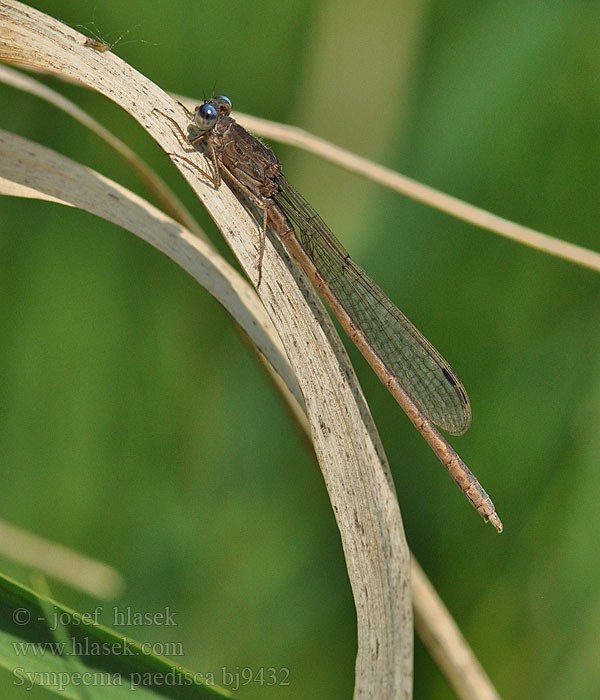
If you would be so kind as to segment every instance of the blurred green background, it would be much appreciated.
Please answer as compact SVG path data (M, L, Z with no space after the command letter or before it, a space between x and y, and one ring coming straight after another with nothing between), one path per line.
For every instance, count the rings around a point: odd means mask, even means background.
M141 641L181 641L186 656L175 661L200 672L289 667L289 687L248 686L238 693L243 698L351 698L356 644L355 614L339 538L317 465L222 308L167 258L129 234L87 214L46 203L2 198L0 220L3 272L0 278L0 462L3 478L0 517L115 566L128 582L116 605L142 611L176 610L178 627L136 627L125 631ZM359 355L351 350L394 474L408 542L504 698L591 698L599 686L600 568L595 527L600 490L600 279L597 274L504 240L415 203L290 148L272 144L289 178L322 215L350 251L455 367L470 393L474 421L467 435L452 442L493 498L506 529L501 536L482 523ZM134 28L114 51L166 90L198 98L214 90L228 95L238 110L294 124L502 216L583 246L600 249L600 4L580 2L378 2L275 2L86 2L36 2L35 7L109 41ZM47 145L145 195L132 173L103 143L63 113L15 90L0 85L1 127ZM129 117L99 95L48 80L132 146L168 179L230 259L207 217L161 151ZM452 698L452 693L422 646L416 642L415 697ZM54 596L79 610L92 610L97 602L56 583ZM2 697L18 697L8 672L0 675ZM26 582L27 572L4 560L2 570Z

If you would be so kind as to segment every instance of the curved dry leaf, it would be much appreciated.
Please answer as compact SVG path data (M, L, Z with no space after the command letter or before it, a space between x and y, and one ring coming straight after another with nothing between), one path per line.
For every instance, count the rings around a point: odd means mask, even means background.
M297 401L302 405L302 397L278 337L271 325L262 306L250 286L210 245L194 236L181 225L137 195L107 178L47 148L12 134L0 130L0 193L42 199L77 207L112 222L133 233L167 255L191 275L214 297L223 305L266 358L291 391Z
M163 180L129 147L78 106L54 90L31 77L6 66L0 65L0 81L6 84L29 93L47 101L68 114L93 132L124 158L147 188L161 205L164 211L188 228L192 232L206 240L204 233L179 199Z
M409 560L396 496L379 439L343 347L314 292L304 288L304 280L282 252L267 240L260 297L283 342L305 400L315 447L340 530L357 610L358 632L355 697L410 698L412 691L412 619L409 584ZM130 113L168 152L185 153L168 123L153 111L155 107L179 120L183 118L177 105L160 89L108 51L100 54L85 44L85 36L38 12L18 3L5 0L0 3L0 59L64 73L98 90ZM255 280L259 233L256 223L224 184L217 192L198 179L197 174L180 162L176 164L212 215L248 276Z
M139 224L129 230L152 244L162 236L150 236L145 214L136 216L139 198L125 189L45 148L11 135L4 135L0 171L12 177L25 178L37 188L27 187L0 176L0 194L40 199L76 207L97 198L96 188L108 185L107 193L118 190L122 196L115 208L103 211L102 215L112 214L109 219L120 226L137 219ZM166 252L203 285L232 315L277 371L292 407L307 435L310 431L303 408L295 401L299 396L296 381L284 355L279 339L248 284L210 248L193 246L193 238L181 228L181 236L170 240L172 246L182 248L179 253ZM417 631L427 648L463 700L494 698L497 694L452 619L414 558L412 557L411 586ZM49 563L34 535L19 540L19 558L7 552L12 557L77 587L81 587L79 571L83 564L77 557L53 554ZM114 592L113 577L102 570L90 569L85 559L86 582L94 581L93 594L108 598ZM166 218L164 235L168 236L179 224ZM145 204L158 226L163 214ZM72 200L60 199L43 191L39 187L49 188ZM31 157L25 169L21 167L25 153ZM57 172L68 173L66 183L56 176ZM8 543L14 540L10 530L5 538ZM91 183L91 191L85 192L87 183ZM215 265L221 269L212 275ZM126 215L122 208L133 210ZM198 259L206 258L201 266Z
M44 193L36 189L19 184L3 177L0 177L0 194L24 198L37 199L62 204L68 206L73 206L68 202Z

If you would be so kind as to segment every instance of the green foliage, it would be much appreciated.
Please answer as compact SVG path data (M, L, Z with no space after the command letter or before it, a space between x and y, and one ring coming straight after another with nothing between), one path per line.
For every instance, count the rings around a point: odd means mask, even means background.
M82 213L43 202L1 200L0 235L4 263L0 287L0 457L4 478L0 502L2 518L116 566L127 580L127 590L113 605L144 611L177 610L177 627L134 626L123 632L143 642L181 641L186 655L172 660L194 671L288 668L290 684L267 691L277 698L351 697L356 636L354 610L336 527L317 468L282 407L222 310L169 260L124 232ZM409 543L503 697L590 698L600 683L596 633L600 620L595 522L600 483L597 467L600 429L600 279L593 273L496 237L379 189L338 169L274 144L289 179L310 200L353 256L449 360L467 387L473 406L473 425L465 437L451 441L491 494L506 528L501 537L483 525L361 359L355 361L394 473ZM597 249L600 214L600 101L598 95L600 10L594 2L380 3L377 12L339 2L242 3L142 2L72 3L47 0L35 6L72 25L96 23L107 35L140 24L114 51L167 90L200 98L214 88L245 112L293 123L495 213L578 244ZM63 114L2 85L2 127L46 144L145 194L117 157ZM72 85L59 87L160 169L210 231L210 224L158 148L113 105ZM447 686L424 651L417 649L415 696L448 698ZM57 584L53 596L82 612L95 609L97 602ZM264 698L265 687L251 681L239 690L240 697ZM3 698L22 697L8 675L0 678ZM27 573L6 561L2 569L22 580ZM100 621L110 626L110 603Z
M155 654L152 647L165 649L169 646L141 644L97 623L96 611L82 615L5 577L0 576L0 666L11 673L14 688L31 692L37 685L66 698L95 697L130 697L133 691L137 698L174 698L178 700L210 699L230 697L229 693L223 693L210 678L203 678ZM119 611L115 608L113 616L116 623L131 620L146 624L170 625L175 620L168 609L160 615L138 617L136 612L127 609Z

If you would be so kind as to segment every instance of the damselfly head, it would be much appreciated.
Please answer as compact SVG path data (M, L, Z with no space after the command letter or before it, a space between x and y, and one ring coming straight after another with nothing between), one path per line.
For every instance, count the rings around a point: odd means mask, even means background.
M218 118L217 110L210 102L206 102L201 105L195 107L194 124L202 131L209 131L214 128Z
M217 96L208 101L205 100L203 104L196 107L195 109L194 124L202 131L209 131L213 129L219 116L229 116L232 106L231 101L225 96Z

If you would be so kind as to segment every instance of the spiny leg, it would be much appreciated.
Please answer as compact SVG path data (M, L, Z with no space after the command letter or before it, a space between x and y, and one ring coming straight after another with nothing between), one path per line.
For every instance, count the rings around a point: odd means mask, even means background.
M214 147L209 143L209 149L214 170L215 176L212 175L185 156L175 153L169 152L164 153L169 156L178 158L191 166L205 177L214 187L219 188L221 181L219 167ZM175 119L156 108L152 109L170 122L181 138L183 142L192 146L204 138L206 134L191 140L187 137ZM185 107L179 103L183 108L187 111Z
M263 210L263 221L261 233L259 236L259 256L257 268L258 268L258 278L256 288L257 290L259 288L262 280L262 268L265 249L266 241L266 234L268 215L268 207L264 203Z
M180 126L175 119L154 107L152 111L159 114L169 121L178 133L183 143L193 146L209 136L209 132L203 132L194 138L190 138L185 134ZM193 115L185 107L182 103L178 102L179 105L183 108L193 125ZM214 149L213 151L213 162L214 160Z
M216 188L219 188L221 181L218 168L216 169L217 177L213 177L209 172L205 170L195 163L188 158L179 154L171 152L165 152L165 155L176 158L186 163L201 174L205 178Z
M166 114L157 108L153 108L152 111L158 113L170 122L181 138L182 142L189 145L193 146L196 142L200 141L203 136L190 140L184 132L180 126L174 118Z
M262 280L262 267L265 249L267 232L268 218L268 211L270 206L274 206L274 202L268 197L260 197L250 190L251 189L233 175L227 168L223 168L223 173L229 178L236 188L242 192L254 203L257 208L263 212L262 221L262 226L259 235L259 257L257 266L258 274L258 280L256 286L257 290L259 288Z
M194 115L193 113L189 111L185 105L178 100L176 100L177 102L183 110L187 117L190 121L193 121Z

